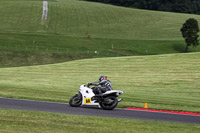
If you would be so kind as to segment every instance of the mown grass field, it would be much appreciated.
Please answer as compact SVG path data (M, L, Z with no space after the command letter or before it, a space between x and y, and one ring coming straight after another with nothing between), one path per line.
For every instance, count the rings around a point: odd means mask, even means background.
M99 75L107 75L108 79L112 81L114 89L118 89L124 91L123 97L124 101L120 103L118 107L144 107L144 102L148 103L149 108L171 110L179 110L196 112L200 112L200 84L199 80L200 76L200 63L199 61L200 53L192 53L188 54L178 54L158 55L146 56L118 57L108 58L88 59L68 62L64 63L48 65L27 67L5 68L0 69L1 76L0 79L0 97L10 97L30 99L43 100L47 101L68 102L71 97L78 92L79 86L84 83L97 81Z
M95 38L125 39L136 40L181 40L180 28L185 20L191 17L198 19L200 18L198 15L192 15L173 13L159 12L142 10L120 7L98 3L89 2L76 0L53 0L48 2L48 19L45 25L41 24L42 10L42 0L0 0L1 4L0 8L1 14L0 16L1 20L0 25L1 23L0 29L1 33L43 33L62 34L72 36L84 37L90 34Z
M45 24L41 24L42 12L42 1L38 0L0 0L0 63L1 67L34 65L63 62L76 59L99 57L108 57L130 55L149 55L156 54L179 53L184 51L185 44L181 36L180 29L185 20L192 17L198 19L200 19L199 15L183 14L163 12L159 12L133 9L97 3L75 0L52 0L48 1L48 18ZM200 51L200 48L190 48L190 51ZM91 34L91 39L87 38L88 34ZM96 55L94 51L100 51Z
M65 133L63 132L72 133L77 132L86 133L90 132L97 133L102 133L106 132L113 133L150 133L154 132L155 133L186 133L190 132L195 133L199 133L200 129L200 125L194 124L172 123L167 122L149 121L139 120L127 119L115 118L97 117L85 116L81 116L62 114L51 113L33 112L24 111L6 110L0 110L1 123L0 126L0 132L7 133L25 133L29 132L30 133L41 132L56 133L54 132Z

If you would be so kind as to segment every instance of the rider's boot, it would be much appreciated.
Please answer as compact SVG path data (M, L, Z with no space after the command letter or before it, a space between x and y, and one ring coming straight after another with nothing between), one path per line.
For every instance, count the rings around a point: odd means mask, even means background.
M103 94L94 94L96 95L92 97L92 100L96 100L98 102L102 100L103 96Z

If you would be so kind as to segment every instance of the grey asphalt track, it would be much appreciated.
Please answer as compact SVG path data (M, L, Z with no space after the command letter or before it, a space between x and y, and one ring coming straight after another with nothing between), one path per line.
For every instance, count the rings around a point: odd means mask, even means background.
M97 109L99 108L83 107L70 107L69 104L60 103L48 102L39 101L25 100L16 99L8 98L0 98L0 108L5 109L15 109L19 110L38 111L48 112L61 113L79 115L100 116L107 117L126 118L133 119L152 120L163 121L175 122L188 123L193 123L200 124L200 116L184 115L178 114L162 113L158 112L140 111L121 109L107 110Z

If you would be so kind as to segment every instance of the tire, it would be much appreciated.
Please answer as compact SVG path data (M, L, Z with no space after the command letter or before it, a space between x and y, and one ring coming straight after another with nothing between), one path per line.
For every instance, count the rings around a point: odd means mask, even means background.
M109 96L105 98L106 100L107 101L108 99L109 103L108 102L101 102L100 105L104 110L111 110L115 108L118 104L118 99L114 96Z
M71 98L69 102L70 106L75 107L79 107L82 103L82 95L81 94L77 94Z

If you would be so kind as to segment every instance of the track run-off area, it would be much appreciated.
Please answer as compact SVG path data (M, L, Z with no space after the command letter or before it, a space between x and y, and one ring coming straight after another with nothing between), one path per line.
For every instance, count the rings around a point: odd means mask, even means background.
M96 116L109 117L122 118L135 119L150 120L163 121L174 122L189 123L193 123L200 124L200 116L196 115L177 114L173 113L159 112L140 110L136 110L120 109L119 108L112 110L104 110L94 107L70 107L69 104L61 103L50 102L38 101L28 100L24 100L9 98L0 98L0 108L3 109L14 109L18 110L39 111L45 112L60 113L68 114L81 115Z

